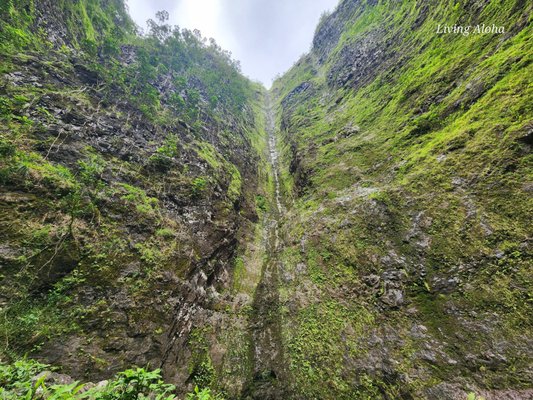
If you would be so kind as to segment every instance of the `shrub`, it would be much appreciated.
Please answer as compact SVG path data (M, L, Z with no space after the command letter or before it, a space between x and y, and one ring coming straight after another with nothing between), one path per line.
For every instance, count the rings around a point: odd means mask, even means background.
M171 394L175 389L175 385L166 384L162 381L159 369L152 371L148 371L142 368L136 368L127 370L118 374L116 379L110 382L101 392L99 388L94 390L94 399L111 400L135 400L149 396L158 400L175 399Z
M42 375L39 379L35 378L44 371L50 371L50 366L31 360L22 359L10 365L0 364L0 398L6 400L30 399L34 398L76 400L86 399L97 400L134 400L146 398L157 400L172 400L177 398L172 393L175 389L174 385L167 384L162 380L160 370L149 371L142 368L130 369L120 373L106 385L95 387L82 392L85 384L81 384L77 381L69 384L61 384L46 386L46 375ZM203 397L193 397L193 399L217 399L214 397L205 397L205 391L198 391Z

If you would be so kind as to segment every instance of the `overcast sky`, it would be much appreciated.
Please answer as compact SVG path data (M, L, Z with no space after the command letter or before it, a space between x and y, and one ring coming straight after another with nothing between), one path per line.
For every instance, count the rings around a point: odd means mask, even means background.
M145 27L146 19L153 18L158 10L167 10L170 15L170 23L184 28L199 29L203 36L214 38L221 47L232 52L234 58L241 62L243 72L252 79L262 81L268 88L276 74L285 72L301 55L309 50L315 28L323 11L334 9L339 0L127 0L131 16L138 25Z

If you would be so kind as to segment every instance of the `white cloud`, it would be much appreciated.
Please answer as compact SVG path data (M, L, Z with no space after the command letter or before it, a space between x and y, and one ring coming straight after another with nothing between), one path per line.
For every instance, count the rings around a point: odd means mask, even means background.
M225 49L231 51L236 59L240 60L245 74L269 86L273 77L278 73L283 73L297 60L299 56L309 50L315 28L322 12L334 8L339 0L168 0L127 0L132 17L138 25L145 26L146 19L153 18L156 12L164 9L170 13L170 23L187 29L199 29L205 37L212 37Z

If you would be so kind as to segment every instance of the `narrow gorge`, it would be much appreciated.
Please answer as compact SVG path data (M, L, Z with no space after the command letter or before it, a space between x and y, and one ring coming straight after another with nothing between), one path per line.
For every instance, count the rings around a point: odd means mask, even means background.
M269 157L271 165L271 179L273 183L273 200L269 211L265 219L267 225L266 234L266 252L260 280L256 288L250 318L250 331L253 366L253 377L248 390L248 395L254 398L272 399L283 398L283 386L287 378L285 370L286 366L283 359L279 289L279 255L281 243L279 229L283 211L281 203L281 197L278 164L278 154L275 131L275 118L271 99L267 93L265 97L265 126Z
M244 76L232 55L197 31L170 26L167 12L159 12L143 34L131 19L123 0L0 0L0 399L20 399L322 399L528 400L533 398L532 238L533 196L533 98L532 3L522 0L341 0L334 11L322 15L309 50L268 89ZM438 26L474 26L502 27L490 31L440 32Z

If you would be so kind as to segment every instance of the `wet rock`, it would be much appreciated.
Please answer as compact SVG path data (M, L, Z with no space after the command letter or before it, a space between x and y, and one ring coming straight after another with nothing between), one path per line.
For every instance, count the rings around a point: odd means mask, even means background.
M340 51L333 65L327 74L328 85L339 87L348 86L352 88L357 88L369 81L379 73L379 71L386 67L386 61L391 58L388 49L390 42L383 43L381 40L383 33L378 30L375 30L370 32L363 37L351 43L346 44Z
M404 303L404 295L402 291L398 289L391 289L387 291L386 291L384 295L381 297L381 301L385 304L390 307L395 308L402 306Z
M78 78L84 83L90 85L96 85L98 82L98 73L95 71L91 70L86 66L82 64L75 64L74 69L76 73Z
M468 393L463 390L459 385L444 382L429 388L425 390L425 397L429 399L450 400L463 400L467 398Z
M387 270L389 271L384 271L381 276L381 279L387 283L391 284L394 282L401 282L404 275L404 272L399 270Z
M430 363L435 365L436 363L437 365L437 354L434 352L427 350L423 350L418 353L418 357L422 360Z
M364 276L362 279L365 284L372 287L376 287L378 286L380 282L380 278L378 275L372 274L370 275Z
M363 11L363 8L359 2L351 1L345 1L340 3L333 13L323 20L321 22L317 28L317 30L313 40L313 45L312 52L317 55L318 63L324 63L331 52L335 47L346 24L353 20L358 15ZM367 3L371 5L376 3L376 0L371 0Z
M297 275L299 275L304 274L307 270L307 265L304 263L298 263L296 266L295 271Z
M351 122L347 124L342 131L341 136L345 138L350 137L360 132L360 127Z
M421 339L427 336L427 332L428 330L426 326L420 324L416 324L412 326L411 331L410 333L413 338L417 339Z
M415 241L416 245L422 249L428 249L431 244L431 237L425 231L431 226L432 222L432 218L426 216L424 211L416 213L412 219L412 225L411 229L407 232L404 238L404 241L407 242Z
M10 263L15 262L19 254L17 250L6 243L2 243L4 244L0 244L0 263Z
M487 400L533 400L533 389L517 389L515 390L511 389L495 390L491 390L478 389L474 392Z
M433 292L442 293L451 293L457 289L461 282L460 277L434 276L431 280L430 287Z

